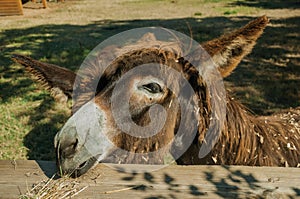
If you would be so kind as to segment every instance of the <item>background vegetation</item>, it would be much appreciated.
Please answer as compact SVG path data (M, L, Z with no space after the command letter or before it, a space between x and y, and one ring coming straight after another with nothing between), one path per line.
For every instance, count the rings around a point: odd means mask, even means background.
M69 0L63 3L48 2L48 9L42 9L41 3L27 2L24 6L24 16L0 17L0 145L0 159L31 159L54 160L53 137L62 126L70 114L69 107L55 102L48 92L32 80L22 67L13 63L10 59L11 53L20 53L29 55L36 59L66 67L75 71L89 52L99 43L109 37L119 32L133 28L149 26L161 26L179 31L190 35L189 25L191 29L193 38L200 42L208 40L239 27L245 24L256 17L266 14L271 20L270 24L251 54L242 62L237 70L226 81L227 88L238 99L248 106L254 113L267 115L279 110L300 105L300 82L299 47L300 14L298 1L280 0L271 1L241 0L140 0Z

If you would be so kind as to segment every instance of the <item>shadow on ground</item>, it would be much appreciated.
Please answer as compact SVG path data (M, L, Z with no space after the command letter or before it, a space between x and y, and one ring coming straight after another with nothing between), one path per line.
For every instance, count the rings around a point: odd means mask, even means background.
M295 9L300 8L300 3L299 1L291 0L281 1L283 0L272 0L274 1L266 0L246 0L242 1L237 1L231 4L231 5L238 6L244 6L261 8L268 9L280 9L284 8Z
M23 69L14 69L10 56L13 52L30 54L33 58L66 67L73 70L77 69L87 54L98 44L108 37L129 29L148 26L160 26L176 30L189 35L191 34L187 25L191 26L193 38L197 41L202 42L211 39L245 24L254 18L250 17L235 17L231 18L221 17L211 17L202 19L192 18L165 20L160 20L98 21L83 26L66 24L62 25L45 25L22 29L7 30L0 33L0 76L17 80L25 76ZM281 20L275 19L271 21L272 25L268 26L251 54L241 63L239 67L227 80L227 86L234 96L239 99L257 114L268 114L273 112L277 109L283 109L300 105L300 93L299 88L300 82L299 49L299 31L300 17L292 17ZM25 146L29 148L28 157L32 159L53 159L53 138L59 127L53 125L58 121L65 122L68 116L61 114L48 115L46 111L52 108L54 101L46 94L44 100L31 115L29 122L36 124L33 130L28 133L24 139ZM34 83L29 78L13 83L0 83L2 104L16 97L24 97ZM37 122L44 117L50 117L47 124ZM197 192L193 187L191 187L191 192Z

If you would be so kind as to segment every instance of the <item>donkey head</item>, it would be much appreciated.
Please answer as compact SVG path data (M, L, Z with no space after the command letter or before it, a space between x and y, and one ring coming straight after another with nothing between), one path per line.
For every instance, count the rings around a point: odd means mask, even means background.
M27 68L39 80L50 88L55 98L64 99L68 96L73 96L73 114L55 137L55 144L59 168L64 172L76 176L83 174L97 162L159 164L164 164L166 154L171 154L176 160L188 156L194 156L190 159L199 159L198 154L183 154L186 150L185 144L202 146L206 132L211 122L212 110L211 95L208 87L207 77L210 82L217 81L216 76L200 74L193 62L184 59L178 43L158 41L153 34L146 34L133 46L128 46L120 48L108 48L104 50L102 56L117 55L102 72L97 65L102 62L101 56L96 57L96 61L85 63L88 67L76 74L70 70L53 65L43 63L21 55L13 55L13 59ZM228 76L235 68L245 55L249 53L268 22L268 18L264 16L252 21L248 24L234 32L204 43L202 46L211 59L205 54L190 54L197 60L201 62L213 61L217 67L222 77ZM220 125L215 131L220 131ZM132 72L138 70L138 73ZM180 155L176 156L178 151Z

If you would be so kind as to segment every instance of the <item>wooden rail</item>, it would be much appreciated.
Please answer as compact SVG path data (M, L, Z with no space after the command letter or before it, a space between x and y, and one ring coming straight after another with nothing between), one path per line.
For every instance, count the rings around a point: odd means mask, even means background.
M173 165L162 168L158 166L132 165L111 165L99 164L99 165L78 179L70 179L87 188L75 197L82 198L182 198L285 198L300 198L300 168L294 168L249 167L243 166L181 166ZM2 160L0 163L0 198L16 198L30 189L33 185L43 180L49 179L56 171L55 163L44 161L14 161ZM129 169L133 170L142 169L148 171L143 173L131 173L121 172ZM112 169L113 166L119 169ZM150 173L149 169L154 170Z
M0 0L0 16L18 15L23 15L23 8L22 1L20 0ZM47 8L47 2L46 0L42 0L43 8ZM35 2L35 0L30 0L33 2Z
M23 9L21 0L0 0L0 16L13 15L23 15Z

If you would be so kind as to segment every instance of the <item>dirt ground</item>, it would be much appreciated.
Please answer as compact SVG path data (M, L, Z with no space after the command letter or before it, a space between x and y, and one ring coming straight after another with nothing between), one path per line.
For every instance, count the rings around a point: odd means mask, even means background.
M201 42L211 39L241 26L258 16L267 15L270 19L270 23L251 54L247 56L232 75L226 79L226 85L232 95L250 108L254 113L267 115L279 110L300 106L300 48L299 44L300 16L300 4L296 1L250 1L246 0L238 1L228 0L224 1L212 0L109 0L67 0L63 2L48 2L48 8L42 9L42 3L27 2L24 6L24 15L0 17L0 113L0 159L37 159L54 160L53 143L53 138L55 134L62 126L70 114L69 108L55 102L47 91L30 79L21 66L15 65L10 59L11 53L20 53L32 56L33 58L62 66L75 70L79 67L86 55L98 44L110 36L129 29L148 26L160 26L176 30L191 36L191 30L194 39Z

